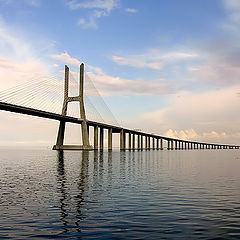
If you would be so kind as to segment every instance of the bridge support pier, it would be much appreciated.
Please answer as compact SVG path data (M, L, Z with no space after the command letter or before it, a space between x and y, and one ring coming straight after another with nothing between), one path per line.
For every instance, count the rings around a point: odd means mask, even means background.
M131 150L131 133L129 131L128 136L128 149Z
M112 149L112 128L109 128L108 131L108 150L111 151Z
M159 150L159 138L157 138L156 141L157 141L156 145L156 149Z
M155 138L153 136L152 141L152 149L155 150Z
M143 135L141 135L141 150L143 150Z
M93 148L89 143L89 136L87 123L84 105L83 93L84 71L84 64L81 64L80 67L79 91L79 95L75 97L70 97L68 96L69 84L69 69L65 64L65 71L64 92L64 100L62 110L62 115L66 117L67 111L67 106L69 102L75 101L79 102L80 108L80 117L82 120L81 126L82 140L83 144L82 146L78 145L64 145L65 123L65 122L60 121L58 134L57 138L56 145L53 146L53 150L92 150Z
M139 133L137 136L138 141L137 139L138 146L138 150L142 149L141 148L140 135Z
M98 126L94 126L94 150L98 150Z
M134 152L135 148L135 134L133 132L132 137L132 149Z
M120 134L120 150L125 150L126 148L126 135L124 129L121 129Z
M100 145L99 149L102 151L103 151L104 145L104 130L101 126L100 128Z
M163 139L161 137L160 142L160 150L163 150Z

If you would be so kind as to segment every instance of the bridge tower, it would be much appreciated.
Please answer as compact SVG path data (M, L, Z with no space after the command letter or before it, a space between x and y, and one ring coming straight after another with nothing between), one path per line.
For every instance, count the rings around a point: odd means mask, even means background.
M82 120L81 126L82 138L83 145L64 145L65 128L66 122L64 121L60 121L58 133L57 138L56 145L53 146L53 150L92 150L93 148L89 143L89 136L86 117L84 103L83 95L84 81L84 65L83 62L80 66L80 70L79 89L79 95L74 97L70 97L68 96L69 84L69 69L67 65L65 65L65 72L64 93L64 98L62 110L62 115L66 116L67 114L67 107L69 102L71 102L75 101L79 102L80 108L80 117Z

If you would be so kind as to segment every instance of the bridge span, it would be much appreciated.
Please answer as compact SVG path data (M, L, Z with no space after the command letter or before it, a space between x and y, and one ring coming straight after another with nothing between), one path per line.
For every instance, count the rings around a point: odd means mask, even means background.
M199 149L240 149L239 145L222 144L193 141L173 138L152 134L136 129L135 130L101 122L88 120L85 113L84 100L83 96L84 92L84 66L82 63L80 66L79 95L74 97L68 95L69 89L69 68L65 65L64 95L63 105L61 114L18 105L0 101L0 110L12 112L60 121L56 144L52 147L55 150L103 150L104 146L104 129L107 129L108 133L108 150L112 150L113 146L113 133L119 134L120 140L120 150L148 150L152 149L157 150L163 150L165 145L168 150ZM81 125L81 132L83 145L64 145L65 127L67 122ZM73 101L78 102L80 106L80 114L79 118L67 116L67 111L68 103ZM94 142L93 146L90 145L89 136L89 128L94 127Z
M98 149L103 150L104 142L104 129L108 129L108 149L112 151L112 133L120 133L120 150L149 150L151 149L156 150L163 150L164 145L163 141L167 142L167 150L200 149L239 149L240 146L234 145L200 142L183 140L179 139L171 138L153 134L145 133L141 131L129 129L107 124L94 121L87 120L87 128L94 127L94 145L93 149L96 150ZM0 102L0 110L44 118L65 122L77 124L82 124L83 120L81 119L54 113L31 108L16 105L2 102ZM79 149L79 146L72 146L65 145L59 149L68 149L75 150ZM98 142L99 138L98 135L100 135L100 145ZM127 142L126 135L128 135L128 140Z

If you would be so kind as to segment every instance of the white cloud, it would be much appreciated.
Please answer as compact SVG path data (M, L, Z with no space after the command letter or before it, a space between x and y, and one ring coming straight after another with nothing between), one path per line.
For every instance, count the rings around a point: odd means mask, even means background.
M68 7L73 10L80 9L90 9L90 12L87 20L83 18L80 18L77 23L85 28L97 28L97 24L96 20L102 17L110 15L112 10L118 6L118 0L100 0L86 1L72 0L67 2Z
M226 30L231 32L234 33L239 36L240 17L240 2L237 0L222 0L224 6L226 10L227 16L227 20L226 20L222 23L222 27Z
M62 62L66 64L75 65L79 65L82 63L76 58L74 58L70 56L67 52L63 52L65 53L58 54L54 54L50 55L50 57L57 60Z
M2 22L0 22L0 79L2 79L0 89L1 90L8 88L27 81L35 75L44 74L48 74L48 66L41 61L35 57L35 50L31 47L30 43L26 41L18 35L16 35L14 29L10 29Z
M88 75L102 95L121 95L140 96L164 94L169 93L170 89L169 84L163 79L159 79L147 81L137 80L122 79L118 77L111 76L104 74L99 75L92 72L88 72Z
M240 138L240 132L237 132L227 133L224 131L219 131L217 132L213 130L212 131L199 133L193 129L179 130L174 130L170 129L163 134L163 135L171 138L196 141L213 143L232 144L239 144Z
M149 68L157 70L159 70L163 68L163 63L161 62L147 62L143 60L139 59L130 58L126 58L117 56L113 56L112 58L115 63L122 65L126 65L135 67L140 68Z
M131 13L137 13L137 9L133 8L126 8L125 11Z
M226 140L233 141L229 136L233 136L237 137L239 135L234 135L239 128L240 114L235 110L240 108L239 94L240 85L218 90L213 90L200 93L193 93L185 91L170 95L167 106L156 111L145 114L143 118L145 122L149 126L155 126L154 131L158 131L165 132L168 136L172 135L180 138L193 139L198 139L206 141L214 139L220 141L224 136ZM240 141L239 137L238 141Z
M77 0L70 0L72 1L68 1L67 4L71 9L77 9L81 8L94 9L100 9L104 10L108 12L111 12L113 8L117 7L118 3L118 1L116 0L94 0L90 1L86 0L81 1Z
M165 65L174 63L176 67L176 62L187 61L195 60L196 59L200 58L199 54L193 51L175 50L177 51L168 51L157 48L153 48L136 55L121 57L116 55L112 56L112 60L118 64L122 65L126 65L139 68L149 68L157 70L162 70Z
M155 95L170 92L170 88L169 84L166 80L162 79L148 80L150 81L136 80L122 79L118 77L111 76L106 74L101 68L92 66L86 63L86 67L88 71L88 77L90 77L96 86L103 95L113 95L117 94L132 95ZM67 64L75 65L79 66L80 62L77 58L74 58L66 52L65 53L49 55L54 59L58 60ZM147 66L155 69L159 68L158 63L148 63ZM76 78L77 76L78 72L72 72ZM91 92L91 89L87 89L87 91ZM140 63L139 68L141 65L146 63Z
M35 7L39 7L41 5L41 1L39 0L19 0L20 3L20 1L24 4L25 2L25 4ZM15 1L13 0L0 0L0 4L2 4L6 5L15 3Z

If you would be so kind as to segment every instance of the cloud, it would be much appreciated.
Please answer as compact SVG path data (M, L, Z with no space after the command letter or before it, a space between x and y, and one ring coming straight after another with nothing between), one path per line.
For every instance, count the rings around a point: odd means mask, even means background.
M133 59L116 56L113 56L112 58L115 63L122 65L126 65L139 68L149 68L153 69L158 70L162 69L163 65L163 63L161 62L145 62L145 61L140 59L136 59L132 58Z
M30 80L33 76L40 75L48 74L48 66L34 56L36 55L34 50L28 41L24 40L22 36L16 35L14 29L9 28L2 22L0 22L0 79L2 79L0 87L0 90L2 90Z
M190 61L194 60L199 59L200 56L196 52L188 50L189 51L179 50L173 51L169 51L163 50L159 48L153 48L135 55L122 57L116 55L112 56L112 60L116 63L120 65L126 65L139 68L149 68L157 70L161 70L167 65L174 64L174 66L176 66L176 62L180 63L186 61Z
M169 95L167 106L158 110L147 113L143 116L143 122L149 126L155 126L154 132L160 131L166 134L187 139L191 139L212 140L213 138L220 141L224 136L225 133L228 136L233 136L237 137L236 133L236 129L239 129L240 113L235 110L240 108L239 93L240 85L218 90L213 90L200 93L192 93L188 91L184 91ZM228 141L233 141L229 137Z
M192 129L180 130L174 130L170 129L164 133L164 136L171 137L169 138L174 138L186 140L192 140L196 141L203 140L203 141L207 139L210 140L214 140L219 139L219 140L227 136L228 135L224 132L215 132L217 131L204 132L200 134L198 134L195 130L191 128Z
M88 70L87 75L94 83L97 89L104 95L114 95L118 94L131 95L155 95L164 93L168 93L170 91L170 86L168 82L164 79L158 79L146 81L142 80L135 80L123 79L119 77L110 76L105 73L101 68L86 64L86 69ZM73 58L66 52L63 53L50 55L52 58L68 64L79 66L80 62L77 58ZM149 63L147 66L155 69L159 67L157 63ZM77 79L78 72L72 71L72 73ZM91 90L89 87L87 90L89 94L91 94Z
M119 1L117 0L100 0L86 1L71 0L73 1L68 1L67 4L68 5L70 9L74 10L79 9L90 9L90 14L89 12L88 20L84 18L80 18L77 23L85 28L97 28L97 24L96 20L102 17L110 15L112 10L118 6Z
M108 12L111 12L113 8L114 8L118 5L118 1L114 0L94 0L90 1L86 0L81 1L75 0L71 0L73 1L68 1L67 4L71 9L87 8L88 9L100 9L104 10Z
M232 144L239 144L240 138L240 130L239 132L227 133L224 131L218 131L220 132L212 131L199 133L193 129L179 130L180 131L170 129L163 134L163 135L171 138L196 141L213 143Z
M131 13L137 13L137 9L133 8L126 8L125 11Z
M57 54L51 54L50 57L57 60L62 62L66 64L75 65L79 65L82 63L76 58L74 58L70 56L67 52L63 52L65 53Z
M225 6L226 14L227 18L222 24L223 29L228 31L234 33L239 36L240 15L240 2L237 0L222 0L223 4L224 8Z
M103 74L99 75L92 72L88 72L87 74L101 94L106 96L111 95L120 95L141 96L153 95L164 94L169 93L170 89L169 85L166 80L162 79L150 80L151 81L135 80L123 79L119 77L110 76L105 74Z
M41 1L39 0L19 0L19 2L21 1L24 5L24 3L33 7L39 7L41 5ZM15 3L17 1L11 0L0 0L0 4L2 4L6 5Z

